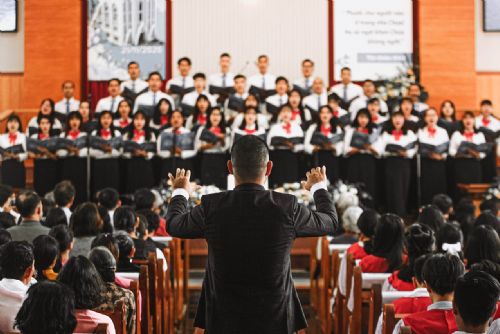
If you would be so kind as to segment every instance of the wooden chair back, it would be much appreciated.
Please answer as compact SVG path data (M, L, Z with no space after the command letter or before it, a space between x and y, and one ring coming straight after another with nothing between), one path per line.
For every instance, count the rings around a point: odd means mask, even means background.
M151 312L150 291L149 269L147 265L141 265L140 269L139 280L139 287L141 294L142 301L141 304L141 332L144 334L152 334L152 326L153 328Z
M150 297L150 301L151 313L153 316L153 322L152 320L153 328L153 333L157 334L161 334L161 302L160 295L158 292L158 280L157 259L155 253L151 252L148 256L148 260Z
M183 253L183 248L186 249L186 244L180 239L175 238L171 244L170 250L173 261L173 266L174 286L175 318L176 321L179 322L185 317L187 306L185 301L187 300L187 272L185 272L186 269L184 261L185 257Z
M167 325L168 333L175 333L175 314L174 310L175 304L173 286L172 281L173 283L172 276L172 269L171 265L172 261L172 256L171 252L169 248L164 248L163 253L168 265L168 269L165 273L165 289L166 293L164 301L165 305L166 314L164 315L167 319Z
M139 287L139 281L132 280L130 284L130 291L132 291L134 295L134 298L136 306L136 334L141 334L141 313L138 313L140 309L142 313L142 305L140 305L141 301Z
M99 311L99 313L106 315L111 319L113 323L115 328L116 334L127 334L127 318L126 316L127 312L124 300L119 300L115 305L114 310L110 311Z
M168 333L168 325L169 327L168 318L168 305L166 302L167 295L166 290L166 282L165 271L163 270L164 262L163 258L156 261L157 267L157 286L158 288L156 292L161 302L160 309L160 314L161 324L160 333L164 333L164 334Z
M330 276L332 271L331 268L331 260L329 252L329 240L324 236L321 240L321 251L320 276L318 280L318 289L320 293L319 298L319 317L321 326L324 333L328 333L328 321L330 313L329 306L330 304L329 291L331 288L330 284L331 280Z
M326 333L331 333L333 329L334 333L342 333L342 319L343 314L342 309L342 302L340 293L338 289L340 266L340 250L333 250L331 257L331 267L330 282L331 288L328 292L328 301L335 297L335 302L333 310L328 310L332 314L328 314L326 328ZM330 304L328 304L328 308L330 308Z
M383 316L382 333L385 334L392 334L393 331L396 324L395 312L394 305L392 304L385 304L383 310Z
M346 256L346 264L345 287L345 294L342 299L342 313L343 311L342 320L342 328L346 333L349 326L350 316L351 313L348 307L348 303L351 292L351 288L353 280L353 272L355 264L354 256L348 252L345 256Z
M316 270L319 264L318 261L320 259L316 256L318 244L318 238L311 239L310 247L310 251L312 255L309 260L310 276L310 302L311 308L319 314L319 299L320 293L319 288L319 284Z

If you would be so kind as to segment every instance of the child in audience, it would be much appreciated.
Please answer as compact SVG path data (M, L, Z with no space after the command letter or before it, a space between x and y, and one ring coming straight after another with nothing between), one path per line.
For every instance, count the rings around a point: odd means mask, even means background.
M500 264L498 263L493 262L489 260L484 260L471 266L469 271L472 272L480 271L485 272L489 274L495 278L496 280L500 282ZM497 305L497 309L495 314L493 318L494 321L499 319L500 317L500 301L498 301ZM500 326L496 328L500 331ZM500 322L498 322L497 325L500 325Z
M348 248L346 252L353 255L354 260L360 260L373 252L373 246L372 239L374 234L375 228L381 216L374 210L370 209L366 209L359 217L357 223L360 233L358 242L354 243Z
M414 263L417 258L423 255L429 254L435 250L435 241L434 232L427 226L419 224L413 224L408 229L405 235L405 254L408 256L406 260L399 270L394 271L384 284L383 290L388 291L413 291L414 287L413 280L415 275L414 270Z
M359 218L363 211L363 209L358 206L350 206L343 212L342 217L342 227L343 233L334 237L330 243L333 244L352 244L357 242L359 235L360 231L358 227L357 222Z
M59 253L59 245L56 239L51 236L47 235L40 235L33 240L33 249L35 261L35 268L37 272L37 281L49 280L54 281L57 279L58 274L53 270L56 265Z
M464 274L465 270L464 266L461 260L456 256L448 254L434 254L428 258L425 262L422 275L433 303L428 307L426 311L411 314L405 317L397 323L392 334L399 334L401 326L409 326L414 334L425 334L429 333L438 334L448 334L458 330L453 313L453 308L452 304L455 285L458 279Z
M442 226L436 234L436 252L442 252L451 254L456 255L463 259L463 236L460 227L457 223L453 222L454 223L446 223L442 225Z
M398 269L401 265L403 261L404 233L404 225L403 221L399 216L392 214L384 214L381 217L375 228L373 240L373 252L362 259L359 264L363 272L368 273L390 273Z
M53 226L49 232L49 236L53 237L58 243L59 249L59 255L57 258L57 262L54 270L57 271L66 264L69 259L69 254L73 247L74 242L73 237L73 233L69 230L68 226L64 224L65 225L59 225Z
M26 172L24 164L24 160L27 158L26 141L26 137L22 132L22 124L18 115L12 114L7 119L6 130L4 134L0 135L0 147L5 150L2 154L1 158L2 162L1 167L1 174L3 183L14 188L25 188L26 182Z
M426 205L421 208L417 220L418 223L428 226L434 233L438 232L445 222L444 218L442 214L438 208L432 205Z
M449 220L451 214L453 214L453 201L450 196L447 195L443 193L439 194L437 194L432 198L432 202L431 204L437 207L441 212L445 221Z
M117 272L140 272L140 267L131 262L134 257L135 251L134 242L130 236L123 232L121 233L116 233L115 240L118 245L119 249L119 258L117 264Z
M500 263L500 239L498 233L491 226L485 225L481 225L475 227L468 239L464 254L466 263L468 268L474 264L484 260L490 260L496 263Z

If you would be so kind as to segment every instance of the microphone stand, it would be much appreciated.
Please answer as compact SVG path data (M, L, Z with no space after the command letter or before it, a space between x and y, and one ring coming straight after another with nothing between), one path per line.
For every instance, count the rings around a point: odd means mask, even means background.
M92 130L90 127L90 132L87 132L86 147L87 147L86 166L87 175L86 176L86 195L87 202L91 197L91 167L90 146L90 137ZM92 95L89 88L88 98L89 104L89 106L92 96ZM90 109L89 112L89 125L91 121ZM92 113L92 117L93 119L93 115Z

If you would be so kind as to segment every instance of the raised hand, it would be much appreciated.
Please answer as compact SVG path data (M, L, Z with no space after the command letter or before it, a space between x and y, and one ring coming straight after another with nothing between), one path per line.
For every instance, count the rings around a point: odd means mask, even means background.
M168 175L170 181L174 189L178 189L180 188L184 189L189 192L194 188L190 182L191 171L189 170L181 169L177 168L175 178L170 172Z
M306 173L306 181L302 181L301 183L304 189L310 191L311 187L315 184L326 181L326 167L324 166L322 167L317 167L312 169Z

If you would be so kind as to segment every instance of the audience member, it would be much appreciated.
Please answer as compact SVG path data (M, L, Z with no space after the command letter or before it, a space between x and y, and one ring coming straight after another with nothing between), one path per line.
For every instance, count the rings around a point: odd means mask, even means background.
M443 216L446 221L449 220L450 216L453 212L453 201L450 196L449 196L445 194L438 194L433 197L432 201L432 205L438 208L441 212Z
M67 225L57 225L52 227L48 234L56 240L57 240L59 248L59 254L55 268L56 272L57 271L66 264L69 259L69 255L72 249L74 244L74 237L72 232Z
M122 231L115 235L115 239L118 245L119 249L119 257L117 265L117 272L139 272L140 268L136 265L131 262L134 257L135 251L134 243L132 239L129 235Z
M57 206L65 212L67 219L68 224L69 224L72 213L70 208L72 207L75 199L75 189L73 185L72 185L70 181L62 181L55 186L54 191L54 198Z
M121 205L121 200L120 202L119 193L115 189L111 188L106 188L99 191L97 195L97 200L99 205L105 208L108 212L110 219L111 225L113 225L114 210Z
M359 260L363 258L369 254L372 254L373 250L373 245L372 240L374 233L376 224L379 222L380 216L376 211L371 209L363 210L363 213L358 217L357 225L360 231L359 241L353 244L347 249L347 253L353 254L355 260Z
M13 240L9 232L4 229L0 229L0 246L1 246Z
M500 263L500 239L498 234L491 226L485 225L480 225L473 229L465 248L464 256L468 267L483 260L490 260L496 263Z
M92 241L102 230L103 222L98 212L97 206L95 204L87 202L88 203L83 203L78 206L72 216L70 225L70 229L74 235L74 243L73 248L70 253L70 257L81 255L86 256L90 250Z
M442 226L444 224L445 220L441 212L436 206L432 205L428 205L421 208L417 221L417 222L423 225L430 227L433 232L437 233Z
M64 225L68 226L69 225L69 221L64 210L62 208L58 207L54 207L49 210L45 218L44 225L49 228L51 228L58 225Z
M36 277L38 281L48 280L55 281L57 278L57 274L54 270L58 258L59 250L59 245L56 239L48 235L41 235L34 239L33 244L34 248L33 249L35 260L35 268L37 272L37 277Z
M8 230L12 237L12 240L17 241L25 241L32 242L38 235L47 235L50 229L44 226L40 222L42 215L42 211L43 211L41 199L34 191L24 191L19 193L16 199L16 206L22 218L21 224L9 228Z

